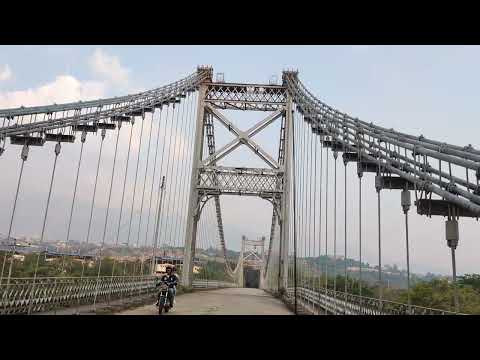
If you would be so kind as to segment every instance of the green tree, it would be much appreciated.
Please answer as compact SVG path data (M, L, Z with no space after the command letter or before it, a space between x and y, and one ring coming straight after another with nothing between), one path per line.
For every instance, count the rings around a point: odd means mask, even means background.
M479 292L480 292L480 274L466 274L463 276L459 277L458 281L458 285L461 287L470 287L475 290Z

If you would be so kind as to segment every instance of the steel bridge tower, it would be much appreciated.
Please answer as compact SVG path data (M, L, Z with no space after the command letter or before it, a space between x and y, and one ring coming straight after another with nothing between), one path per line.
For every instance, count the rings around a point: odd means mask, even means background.
M288 93L285 85L247 84L216 82L212 81L213 69L208 67L199 67L197 71L210 73L199 86L198 108L196 122L195 139L187 223L185 237L185 248L182 281L184 286L191 287L192 280L193 259L196 247L197 227L203 207L211 198L215 202L220 242L224 252L226 252L220 204L220 195L257 196L270 202L273 206L272 227L270 246L273 239L275 225L278 224L280 231L280 240L278 280L278 288L287 288L288 263L290 186L291 172L290 159L292 115L292 98ZM245 145L267 165L261 168L246 167L245 168L218 166L218 161L242 145ZM253 140L254 136L278 119L282 122L279 137L279 150L277 160ZM237 128L220 110L264 111L270 114L245 132ZM215 132L214 119L237 137L219 149L215 149ZM203 159L204 136L208 147L208 157ZM233 272L226 262L226 270L233 278Z
M257 271L259 275L259 282L258 284L261 289L262 278L261 274L264 269L265 265L265 237L263 237L259 240L251 240L243 236L242 239L242 245L240 258L241 266L238 278L239 284L240 286L244 286L248 281L248 276L245 280L245 270L248 269Z

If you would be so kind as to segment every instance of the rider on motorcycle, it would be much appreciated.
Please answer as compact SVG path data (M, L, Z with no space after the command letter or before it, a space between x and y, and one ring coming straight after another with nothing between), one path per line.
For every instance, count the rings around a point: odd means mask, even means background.
M177 275L173 273L172 268L173 267L167 266L166 269L166 274L161 277L159 283L157 283L157 287L163 285L161 284L166 284L168 287L168 296L170 303L170 307L173 308L175 295L176 293L176 287L178 283L178 279ZM156 304L158 306L160 298L160 294L159 292L159 297Z

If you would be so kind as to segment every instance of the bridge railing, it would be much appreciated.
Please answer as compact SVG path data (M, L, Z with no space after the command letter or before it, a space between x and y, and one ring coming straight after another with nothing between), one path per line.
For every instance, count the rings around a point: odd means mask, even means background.
M25 314L52 311L60 308L92 304L94 300L98 303L122 298L147 294L156 292L156 276L146 275L148 276L115 276L93 277L48 277L35 279L31 278L12 278L9 284L0 284L0 314ZM193 288L211 288L234 287L235 284L219 281L198 280L193 282Z
M35 279L31 278L13 278L8 285L3 283L0 287L0 314L20 314L50 311L58 308L93 303L94 299L99 302L112 299L145 294L155 290L155 278L151 276L105 276L100 278L94 277L48 277Z
M356 295L328 289L313 290L305 287L297 288L297 297L304 307L313 311L313 309L320 309L317 311L327 310L327 313L338 315L463 315L463 314L442 310L384 300ZM287 293L291 301L293 301L294 292L294 288L289 288Z
M225 288L238 287L238 285L234 283L222 281L210 280L194 280L192 286L194 288Z

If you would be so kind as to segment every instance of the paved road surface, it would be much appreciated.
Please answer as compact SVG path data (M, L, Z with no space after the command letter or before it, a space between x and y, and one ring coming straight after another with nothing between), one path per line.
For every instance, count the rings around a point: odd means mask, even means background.
M181 295L177 297L175 307L166 316L175 315L292 315L283 302L271 296L262 290L250 288L228 288L223 289L198 291ZM153 304L134 309L123 311L116 315L158 315L158 308Z

